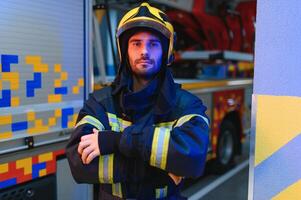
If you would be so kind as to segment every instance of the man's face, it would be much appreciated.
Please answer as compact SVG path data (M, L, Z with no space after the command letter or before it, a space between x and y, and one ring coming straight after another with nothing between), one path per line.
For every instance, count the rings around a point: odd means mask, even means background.
M159 37L152 33L147 31L138 32L129 38L128 43L128 57L132 72L137 76L146 79L150 79L159 72L161 65L163 52L162 51L162 46Z

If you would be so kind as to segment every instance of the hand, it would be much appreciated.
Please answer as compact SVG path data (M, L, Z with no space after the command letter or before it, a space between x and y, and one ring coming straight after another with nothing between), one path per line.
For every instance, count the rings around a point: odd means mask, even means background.
M88 164L96 157L100 155L100 153L98 141L98 134L99 134L98 130L94 128L93 131L93 133L81 137L81 141L79 144L78 148L78 152L81 156L82 161L84 164Z
M181 181L182 179L182 177L177 176L171 173L168 173L168 174L172 179L177 186Z

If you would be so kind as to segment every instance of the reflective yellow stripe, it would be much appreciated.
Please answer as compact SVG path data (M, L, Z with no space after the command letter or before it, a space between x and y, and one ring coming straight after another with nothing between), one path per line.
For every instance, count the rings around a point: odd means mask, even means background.
M109 125L110 125L112 130L115 131L121 132L126 128L131 125L132 125L132 122L121 119L123 118L118 118L115 114L109 113L107 113L107 114L109 121Z
M121 118L117 118L120 126L120 130L121 132L125 130L124 129L133 124L132 123L132 122L124 120Z
M163 146L162 157L161 164L160 168L162 169L166 169L166 166L167 156L169 144L170 134L169 130L167 130L169 129L165 130L164 139Z
M188 114L190 115L181 116L183 117L179 118L175 126L176 127L178 127L182 125L186 122L190 120L192 118L197 116L200 117L205 121L208 126L209 126L209 122L207 118L201 115L197 114Z
M122 120L122 122L123 126L127 126L125 127L132 125L132 122L124 120Z
M102 123L97 119L96 118L89 115L87 115L79 121L76 125L75 128L76 128L81 125L84 124L90 124L94 126L99 130L104 130L104 127Z
M156 199L159 199L160 197L160 189L157 189L155 190L156 194Z
M150 164L151 166L155 166L156 157L157 151L158 140L159 132L160 128L155 128L153 139L152 143L152 147L150 160Z
M156 199L158 199L162 198L167 197L167 186L163 187L165 188L161 188L155 189L156 197Z
M113 166L114 154L109 154L111 155L104 155L99 157L99 169L98 173L99 175L99 179L100 183L113 183Z
M150 161L150 165L153 166L163 169L167 168L166 167L166 165L168 150L170 135L170 130L166 128L157 128L159 127L155 128L153 139L152 146Z
M121 131L120 125L118 119L116 115L111 113L107 113L107 114L109 121L109 125L110 125L112 130L115 131L119 131L117 132Z
M154 125L157 127L162 127L170 129L172 129L172 127L176 120L168 122L164 122Z
M122 198L122 190L121 183L114 183L116 184L112 184L112 193L113 195L118 197L121 198Z

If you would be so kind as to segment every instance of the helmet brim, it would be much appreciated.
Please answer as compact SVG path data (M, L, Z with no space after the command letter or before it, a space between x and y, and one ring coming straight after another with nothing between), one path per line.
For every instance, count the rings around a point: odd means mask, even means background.
M116 36L118 37L123 33L131 29L138 28L138 27L141 28L145 27L158 32L162 34L162 35L168 39L171 37L170 32L165 26L157 22L149 20L134 20L125 24L117 31Z

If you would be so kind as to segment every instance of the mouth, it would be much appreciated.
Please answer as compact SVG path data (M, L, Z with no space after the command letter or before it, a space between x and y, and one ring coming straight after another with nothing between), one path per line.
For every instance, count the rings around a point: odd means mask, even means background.
M152 64L152 61L150 60L140 60L136 63L141 64Z
M148 62L140 62L137 64L139 64L143 66L150 66L152 64Z

